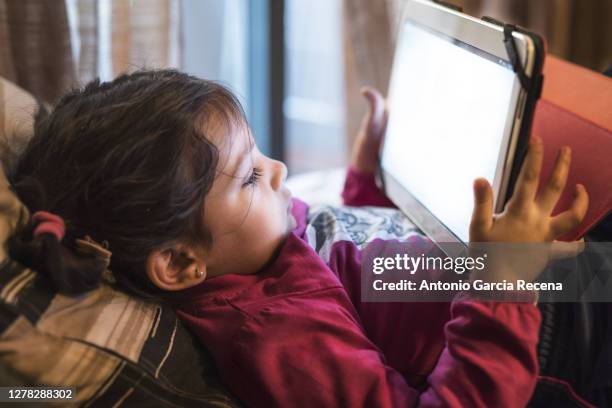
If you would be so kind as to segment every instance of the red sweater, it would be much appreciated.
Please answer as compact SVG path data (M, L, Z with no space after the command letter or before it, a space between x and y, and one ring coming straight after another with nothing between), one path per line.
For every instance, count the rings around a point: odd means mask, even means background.
M247 406L264 407L341 407L468 406L497 407L526 405L535 387L537 372L536 346L540 317L538 309L533 304L480 302L463 298L452 303L361 303L359 294L360 249L350 241L335 241L324 260L314 250L307 231L307 205L296 200L292 209L298 225L283 244L278 257L263 270L253 275L226 275L210 279L184 292L176 307L179 315L211 352L222 379L233 393ZM391 204L375 186L371 177L365 177L349 171L343 196L347 204Z

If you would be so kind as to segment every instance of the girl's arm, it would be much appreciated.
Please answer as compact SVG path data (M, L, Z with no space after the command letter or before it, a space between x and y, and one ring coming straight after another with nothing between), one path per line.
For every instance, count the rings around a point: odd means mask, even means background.
M395 208L395 205L376 184L374 174L366 173L358 171L355 167L351 166L348 170L341 195L343 200L344 205L357 207L362 206L373 206Z
M539 309L531 303L478 302L467 296L457 297L453 303L415 302L361 302L361 271L363 254L353 242L340 241L332 244L329 262L330 268L337 274L357 311L367 336L384 353L386 365L398 371L410 386L421 390L417 399L420 406L465 406L484 407L525 406L533 393L538 373L536 350L540 320ZM406 246L406 253L417 256L426 244L415 237Z
M528 304L499 304L458 301L451 306L452 319L446 326L447 345L434 369L428 377L425 389L409 385L402 374L390 366L386 358L365 334L355 313L341 287L329 288L289 296L279 295L264 302L246 304L234 303L210 307L202 317L208 324L197 323L198 318L183 316L211 352L226 384L245 405L256 407L375 407L386 408L409 407L513 407L526 405L534 389L537 372L535 345L540 320L537 308ZM217 313L217 308L226 308L224 312ZM211 321L217 314L219 321ZM396 334L391 331L387 336L392 337Z
M535 387L538 371L536 348L540 318L539 310L532 304L485 302L465 300L454 302L451 307L452 320L445 326L446 347L443 351L437 365L428 378L429 389L420 396L420 406L441 406L445 404L452 406L525 406L531 397Z

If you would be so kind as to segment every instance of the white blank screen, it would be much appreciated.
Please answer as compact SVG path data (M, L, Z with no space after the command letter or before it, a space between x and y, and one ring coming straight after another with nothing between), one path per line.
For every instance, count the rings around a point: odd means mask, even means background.
M406 22L396 52L388 103L390 116L383 151L383 168L393 176L459 238L467 243L473 202L472 184L474 179L485 176L492 184L504 133L515 75L512 70L472 52L444 38Z

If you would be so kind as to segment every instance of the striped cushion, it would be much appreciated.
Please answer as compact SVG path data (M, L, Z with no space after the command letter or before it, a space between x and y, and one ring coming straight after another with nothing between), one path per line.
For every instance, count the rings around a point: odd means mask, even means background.
M77 402L91 406L115 406L119 404L157 406L201 406L232 407L238 405L216 380L216 372L210 357L178 320L171 308L133 298L106 285L79 297L67 297L52 291L46 278L12 261L6 261L0 269L0 361L5 373L0 372L3 385L39 385L76 387Z

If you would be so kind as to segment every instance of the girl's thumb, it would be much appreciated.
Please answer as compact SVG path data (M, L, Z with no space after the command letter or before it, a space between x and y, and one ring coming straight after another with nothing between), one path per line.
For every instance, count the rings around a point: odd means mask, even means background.
M384 115L384 101L382 95L378 92L372 88L367 87L363 87L361 90L362 95L366 98L368 105L368 121L370 126L376 127L382 123Z

